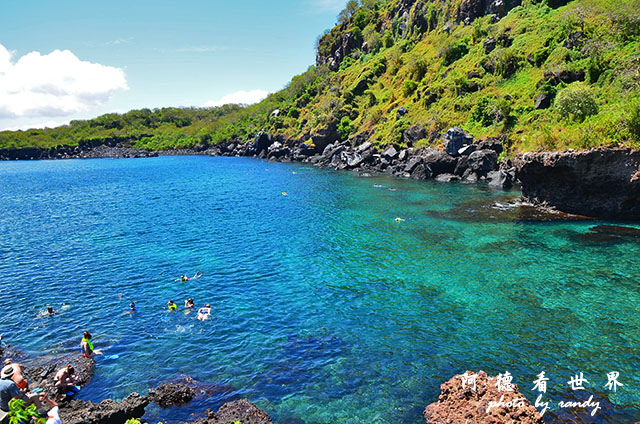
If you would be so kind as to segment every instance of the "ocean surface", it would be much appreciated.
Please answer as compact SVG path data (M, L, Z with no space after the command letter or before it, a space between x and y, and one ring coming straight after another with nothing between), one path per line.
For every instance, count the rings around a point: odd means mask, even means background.
M494 375L507 372L531 402L538 396L533 383L542 371L549 380L542 400L550 401L547 422L627 423L640 419L640 239L610 236L589 230L605 221L531 221L507 203L517 192L507 193L473 185L420 182L318 169L300 164L271 163L255 159L183 156L152 158L0 162L0 274L2 302L0 328L4 340L35 356L77 350L83 330L91 331L96 349L100 349L93 381L77 396L85 400L120 399L135 391L145 394L149 387L188 375L207 385L210 396L200 396L186 406L163 410L151 404L145 417L150 422L176 423L230 400L246 397L280 423L423 423L424 406L437 400L441 384L456 374L482 370ZM602 405L593 418L586 408L561 408L557 402L593 397ZM182 305L191 296L197 308L208 302L213 307L212 320L200 321ZM569 380L583 372L585 390L572 390ZM609 372L619 372L617 392L606 387ZM201 270L203 277L186 282L173 281L183 273L190 276ZM37 317L49 304L61 313L50 317ZM165 310L169 299L180 306L174 313ZM127 315L130 301L137 303L138 311Z

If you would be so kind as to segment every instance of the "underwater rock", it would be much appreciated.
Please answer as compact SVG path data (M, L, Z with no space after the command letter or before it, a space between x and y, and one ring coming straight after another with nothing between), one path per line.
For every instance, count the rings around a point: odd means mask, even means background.
M210 410L205 411L205 417L186 423L180 424L232 424L238 420L243 424L273 424L267 413L259 409L247 399L241 399L236 401L226 403L220 407L218 411L214 413Z
M154 389L149 389L149 399L163 408L171 406L179 406L192 400L195 394L195 390L186 385L178 383L164 383Z
M479 371L474 383L467 380L463 386L463 375L456 375L441 386L441 393L437 402L432 403L426 407L423 414L427 424L446 423L459 423L472 422L478 424L516 423L529 424L544 424L542 417L535 407L520 393L517 386L513 385L513 391L498 391L497 382L497 377L490 377L483 371ZM465 375L473 375L468 370Z

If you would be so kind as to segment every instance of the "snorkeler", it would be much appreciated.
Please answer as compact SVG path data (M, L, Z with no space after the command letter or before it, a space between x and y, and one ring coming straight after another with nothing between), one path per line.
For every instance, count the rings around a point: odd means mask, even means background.
M90 357L94 352L94 348L92 342L90 341L91 337L91 336L90 332L86 331L84 332L83 333L83 337L81 341L81 345L82 355L84 357Z
M182 274L179 278L174 280L175 281L188 281L193 280L199 278L203 275L202 271L196 271L196 272L193 277L187 277L186 275Z
M167 306L168 310L171 311L172 311L177 309L177 305L171 300L169 300Z
M185 308L194 308L194 302L193 298L188 298L190 299L185 300Z
M198 310L198 314L197 319L203 321L209 319L211 314L211 308L209 304L206 304L206 305Z

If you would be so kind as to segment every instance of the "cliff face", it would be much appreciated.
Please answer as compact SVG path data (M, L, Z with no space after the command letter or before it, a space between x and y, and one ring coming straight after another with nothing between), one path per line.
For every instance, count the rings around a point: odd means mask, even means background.
M564 212L609 219L640 220L640 151L628 149L600 149L580 152L553 152L535 153L531 152L519 155L514 161L517 175L522 185L522 194L524 198L536 204L546 204Z

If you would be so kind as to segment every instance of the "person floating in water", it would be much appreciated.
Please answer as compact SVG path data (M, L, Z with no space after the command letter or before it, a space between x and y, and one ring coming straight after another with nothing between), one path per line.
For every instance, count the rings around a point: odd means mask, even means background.
M58 312L56 311L55 311L53 307L49 306L48 306L47 310L47 314L52 315L53 315Z
M174 280L175 281L188 281L193 280L199 278L203 275L202 271L196 271L196 272L193 277L187 277L186 275L182 274L179 278Z
M125 314L132 314L136 312L137 311L136 307L135 302L131 302L130 305L130 311L129 311Z
M190 299L185 300L185 308L190 309L190 308L194 308L194 302L193 298L188 298Z
M206 304L206 305L198 310L198 314L197 319L202 321L206 320L210 318L211 310L210 304Z
M86 331L84 332L83 333L83 337L81 341L81 345L82 355L84 357L90 357L92 356L94 352L94 348L92 342L90 341L91 337L91 336L90 332Z
M177 309L177 305L172 301L174 300L169 300L167 306L167 307L169 311L173 311Z

